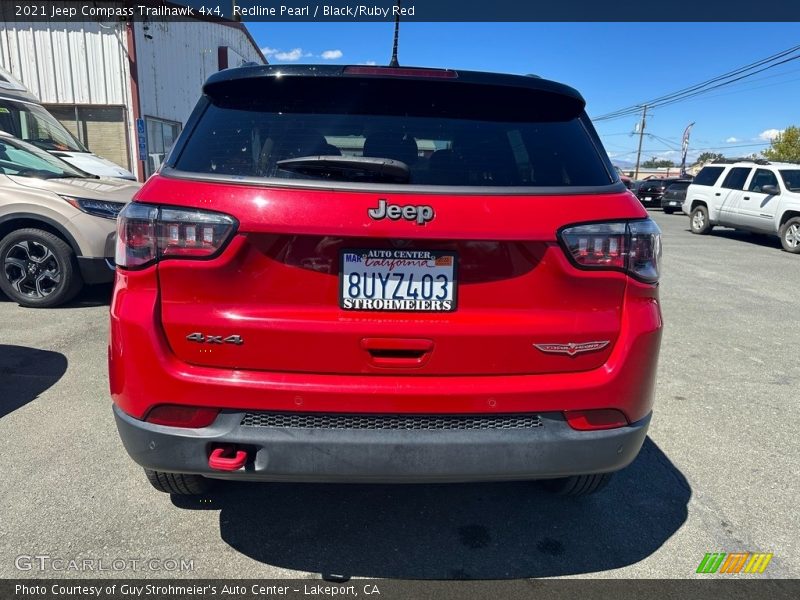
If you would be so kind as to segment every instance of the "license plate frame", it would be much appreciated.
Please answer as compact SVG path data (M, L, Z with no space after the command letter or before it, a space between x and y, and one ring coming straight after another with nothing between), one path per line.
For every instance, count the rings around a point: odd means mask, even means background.
M400 248L344 248L339 252L338 293L339 308L347 311L422 313L449 313L457 310L458 302L458 253L452 250L406 249ZM353 272L352 267L348 272L347 265L355 266L360 264L374 272L380 272L389 277L388 284L383 284L381 279L372 279L376 298L357 298L345 293L348 275ZM430 270L433 277L432 298L412 298L405 296L395 299L400 285L405 285L405 291L409 291L408 280L404 275L410 270L416 272L420 270ZM414 265L401 265L398 269L382 265L366 265L357 261L347 261L347 257L353 255L360 256L362 261L369 259L378 260L433 260L450 257L451 264L422 266ZM449 274L449 294L445 292L445 298L437 298L442 292L441 281L437 281L437 275ZM381 301L381 307L363 307L364 300ZM442 303L449 302L449 307L435 306L434 301ZM398 281L396 277L391 277L395 273L401 273L403 281ZM389 290L392 281L396 282L396 286ZM424 255L429 258L416 258L417 255ZM421 295L421 279L415 283L420 286ZM409 254L416 257L410 259ZM409 302L420 306L415 307ZM429 302L430 306L423 304Z

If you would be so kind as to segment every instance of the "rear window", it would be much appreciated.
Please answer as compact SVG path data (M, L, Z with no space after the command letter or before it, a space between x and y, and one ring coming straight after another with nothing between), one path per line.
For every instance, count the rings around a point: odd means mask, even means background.
M672 184L668 186L668 190L673 191L679 191L686 190L690 184L692 182L679 182L675 183L672 183Z
M406 184L438 186L604 186L614 182L607 159L581 106L572 99L534 90L500 89L476 85L337 78L322 78L316 82L290 77L278 82L273 78L231 83L216 92L172 165L181 171L239 177L315 180L359 181L358 157L390 159L406 164L409 172ZM311 173L288 168L280 160L321 157L356 157L348 169L326 168L324 158Z
M719 166L708 166L703 168L702 168L692 182L695 185L700 185L711 186L715 185L724 168Z

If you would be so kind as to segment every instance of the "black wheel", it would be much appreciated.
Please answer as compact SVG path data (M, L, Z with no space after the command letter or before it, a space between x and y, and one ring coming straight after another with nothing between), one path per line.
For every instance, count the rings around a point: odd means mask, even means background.
M800 254L800 217L793 217L785 222L780 229L780 234L781 244L784 250L791 253Z
M671 208L663 208L663 212L666 214L670 215L674 213L675 211L675 209Z
M196 495L203 494L210 490L212 486L212 481L199 475L174 473L169 473L144 469L147 479L154 488L162 492L179 495Z
M690 212L690 224L692 233L704 235L710 233L714 226L710 222L707 208L703 205L698 205Z
M608 484L612 477L613 473L601 473L603 474L580 475L544 481L544 487L552 493L564 496L584 496L596 493L604 488Z
M22 306L36 308L51 308L69 301L79 292L83 285L74 252L66 242L50 232L33 228L26 228L9 233L0 242L0 288L8 297Z

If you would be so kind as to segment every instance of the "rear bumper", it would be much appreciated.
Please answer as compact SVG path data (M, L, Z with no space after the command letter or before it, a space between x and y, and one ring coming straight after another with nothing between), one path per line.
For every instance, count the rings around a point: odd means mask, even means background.
M662 208L672 208L676 210L682 210L683 199L679 198L671 198L666 196L661 199L660 203Z
M638 198L643 205L648 206L660 206L664 194L658 193L645 193L639 192ZM650 200L646 200L647 197Z
M134 461L146 468L160 471L199 474L215 478L274 481L349 482L447 482L538 479L616 471L628 465L638 454L647 432L651 414L627 427L598 431L574 431L557 412L541 414L541 426L512 429L432 430L309 429L296 427L254 427L241 425L244 412L223 412L210 427L198 429L183 429L150 424L133 418L114 406L114 414L124 446ZM248 461L241 470L230 472L213 471L207 464L212 448L231 443L248 452Z

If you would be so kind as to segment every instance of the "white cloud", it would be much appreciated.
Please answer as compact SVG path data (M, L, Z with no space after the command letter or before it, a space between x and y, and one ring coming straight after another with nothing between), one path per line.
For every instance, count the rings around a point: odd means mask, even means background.
M265 47L260 49L267 59L274 59L278 61L296 61L304 57L309 57L313 54L303 51L303 48L297 48L287 51L269 47Z
M737 138L732 136L732 137L727 138L725 141L727 143L735 143L741 141Z
M765 141L770 141L774 139L783 132L783 130L773 129L768 129L758 134L758 138Z
M332 50L326 50L321 53L321 58L325 60L333 60L341 58L343 56L343 52L337 48Z
M305 56L309 56L309 54L303 52L302 48L295 48L289 51L285 51L277 52L274 56L276 60L283 61L296 61Z
M657 152L643 153L642 156L642 160L645 160L654 157L661 159L671 159L675 157L680 157L681 154L680 151L674 150L669 150L665 151Z

